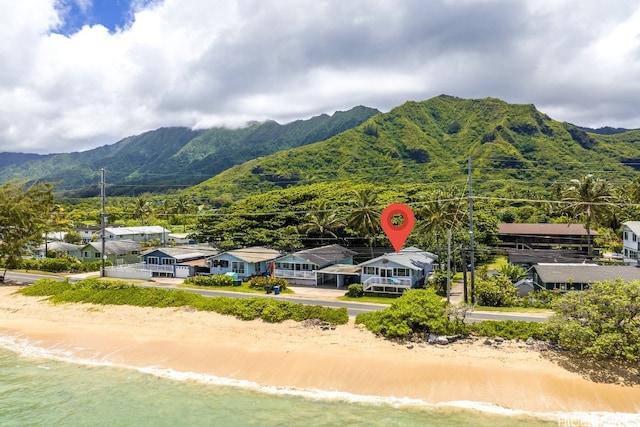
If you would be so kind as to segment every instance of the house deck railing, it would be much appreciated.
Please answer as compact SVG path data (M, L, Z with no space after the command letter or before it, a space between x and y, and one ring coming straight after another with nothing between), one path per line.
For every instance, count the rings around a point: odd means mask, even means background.
M363 292L380 293L401 293L411 288L412 284L410 279L381 277L371 277L363 283Z
M276 269L274 270L275 277L284 278L314 279L317 277L314 271L300 270Z
M166 275L174 273L174 265L150 264L140 263L135 265L137 269L145 270L149 271L153 273L162 274L166 274Z

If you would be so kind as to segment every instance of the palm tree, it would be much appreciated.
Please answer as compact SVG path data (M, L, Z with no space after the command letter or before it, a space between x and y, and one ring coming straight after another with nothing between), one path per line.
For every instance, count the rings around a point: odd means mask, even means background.
M381 228L380 221L381 210L377 204L377 194L370 188L364 189L353 191L353 199L349 202L350 210L347 221L347 225L353 230L368 239L372 258L373 258L373 241L375 237L379 232Z
M151 215L152 212L150 203L146 198L142 197L138 197L134 200L133 207L133 215L139 219L144 226L146 218Z
M321 245L324 244L323 236L328 235L337 239L337 235L333 231L344 227L345 225L344 221L338 217L336 212L326 208L326 201L319 201L313 210L308 212L304 217L305 221L304 223L300 225L300 229L306 233L307 235L315 233L319 234Z
M580 179L572 179L567 187L563 191L563 200L568 202L566 209L576 216L584 214L585 224L587 235L588 255L592 256L591 228L592 224L602 215L609 212L609 203L611 199L611 189L609 185L606 181L594 177L593 174L589 174Z
M193 210L193 205L187 194L181 193L178 198L174 200L172 208L172 212L176 214L181 216L181 220L183 227L183 232L186 231L185 215L189 213Z
M464 194L456 195L453 188L446 191L442 189L438 189L428 195L428 199L424 203L423 207L418 210L417 215L421 220L417 228L418 232L435 235L436 240L436 247L440 250L440 236L444 230L447 234L457 228L463 222L467 215Z

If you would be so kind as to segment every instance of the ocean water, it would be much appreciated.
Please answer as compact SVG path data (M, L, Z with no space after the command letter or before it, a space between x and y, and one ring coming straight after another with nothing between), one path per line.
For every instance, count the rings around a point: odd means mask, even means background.
M220 378L148 368L142 369L112 365L103 361L79 360L69 351L46 350L18 337L0 335L0 427L23 426L226 426L419 426L423 427L440 426L462 427L467 426L640 426L640 417L636 414L589 413L585 414L535 414L506 410L487 403L459 402L436 405L425 402L309 390L282 389Z

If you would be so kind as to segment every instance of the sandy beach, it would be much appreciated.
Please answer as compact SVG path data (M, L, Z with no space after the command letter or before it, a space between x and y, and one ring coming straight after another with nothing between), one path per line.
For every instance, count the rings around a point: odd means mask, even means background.
M326 331L309 324L290 321L280 324L238 320L232 317L186 309L166 309L80 304L53 305L43 299L16 294L18 287L0 286L0 334L27 338L41 347L73 350L79 356L139 367L153 366L183 372L195 372L279 387L341 391L356 394L418 399L433 403L457 401L489 402L511 409L539 412L590 412L594 411L640 413L640 380L626 385L591 381L578 373L565 369L551 357L535 350L523 343L508 342L487 346L483 340L466 341L444 346L421 344L407 345L380 339L352 322Z

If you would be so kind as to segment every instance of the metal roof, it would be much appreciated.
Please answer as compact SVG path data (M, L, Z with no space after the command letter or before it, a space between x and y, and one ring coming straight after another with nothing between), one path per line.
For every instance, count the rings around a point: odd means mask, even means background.
M599 282L621 278L624 282L640 279L640 268L633 266L603 266L595 264L586 263L582 264L562 264L551 263L547 264L538 264L533 266L541 281L545 283L567 283L571 281L575 283L590 283Z
M315 271L318 273L333 274L358 275L359 275L361 271L361 267L357 265L343 264L333 264Z
M629 222L624 222L623 225L629 228L634 234L639 235L640 235L640 221L627 221Z
M167 233L170 231L161 226L140 226L136 227L109 227L105 228L105 232L107 232L111 234L120 236L125 235L135 235L154 234L158 234Z
M291 254L292 255L319 266L322 266L346 259L356 254L356 252L337 244L333 244L324 246L302 250Z
M563 235L576 236L587 236L587 232L583 224L560 224L538 223L498 223L498 234L519 235L543 235L541 236L552 235L559 236ZM598 235L597 231L591 230L590 232L591 236Z
M373 259L364 262L358 265L361 266L365 266L378 263L379 262L393 262L399 265L416 270L422 269L427 265L432 263L438 258L437 255L419 249L414 247L408 247L398 252L388 253Z
M282 254L279 251L259 246L254 246L256 247L251 247L231 250L217 256L228 254L233 256L243 261L251 263L261 262L273 260L280 256Z
M141 247L138 243L130 240L124 240L116 241L112 240L108 240L104 242L105 244L105 254L110 255L124 255L130 252L140 251ZM100 253L102 250L102 242L91 242L87 245L91 246Z

